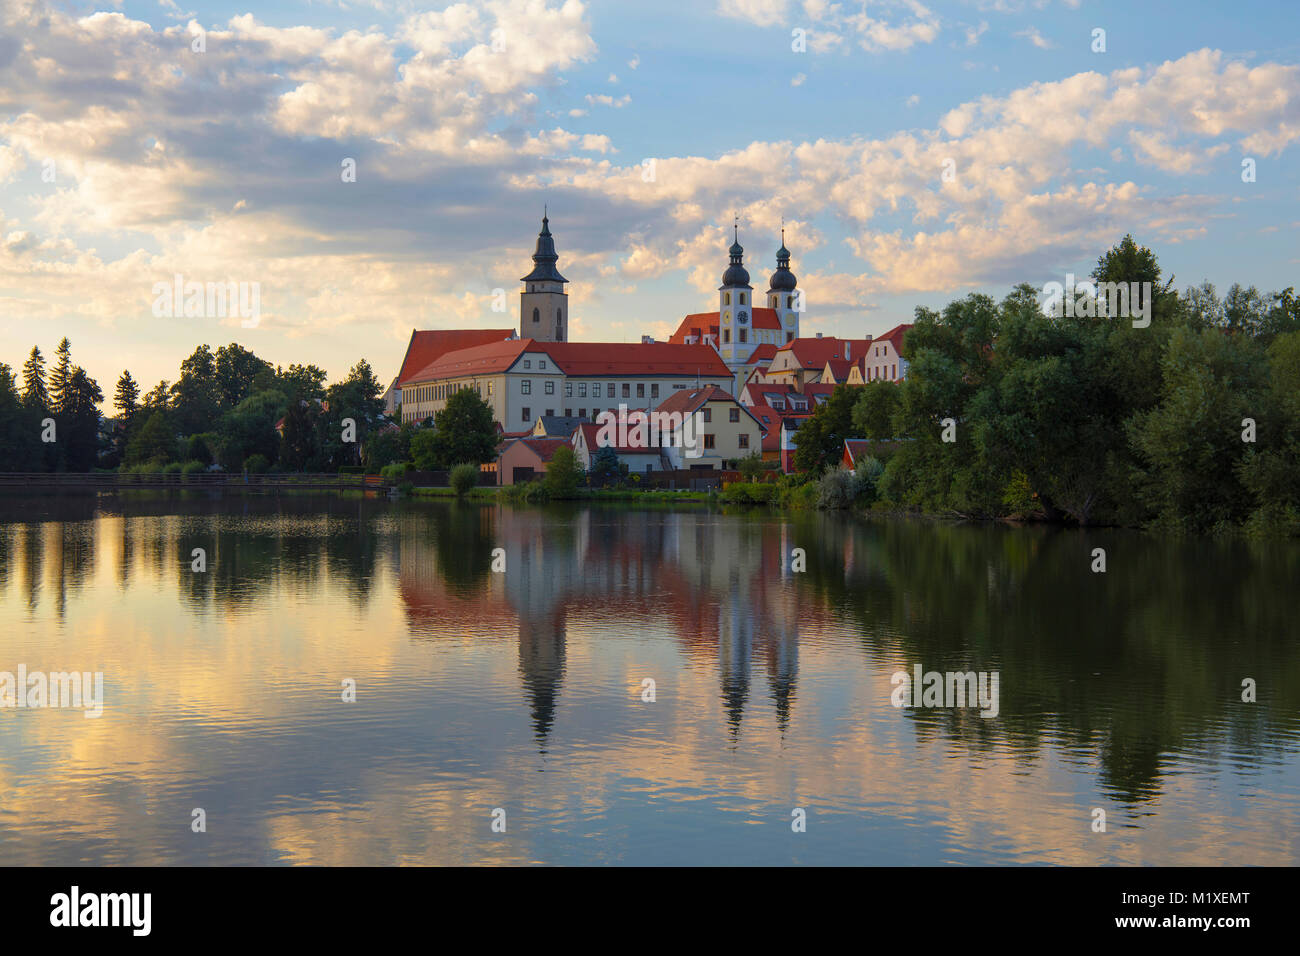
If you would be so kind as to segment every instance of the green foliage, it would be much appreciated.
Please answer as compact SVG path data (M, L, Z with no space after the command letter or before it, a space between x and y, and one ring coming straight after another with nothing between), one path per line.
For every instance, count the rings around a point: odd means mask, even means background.
M422 428L417 430L411 440L410 447L412 459L417 470L424 471L440 470L439 446L433 430L429 428Z
M170 411L159 409L149 413L128 444L125 462L128 466L150 463L165 464L176 457L176 436L170 421Z
M761 452L755 452L740 460L738 466L738 470L746 482L753 482L769 472L762 459Z
M578 488L584 476L572 446L562 445L556 449L546 468L544 482L549 498L557 500L575 497Z
M800 425L797 432L794 462L796 468L818 474L828 468L835 468L843 457L844 439L854 437L852 416L858 389L838 384L827 401L817 407L811 416Z
M196 460L191 460L184 463L181 467L180 471L183 476L187 476L205 473L207 465L204 462Z
M243 470L250 474L261 474L269 471L271 462L265 455L259 454L255 454L248 457L243 463Z
M865 486L865 482L855 472L843 467L833 470L828 470L822 474L817 483L817 508L825 510L844 510L852 508Z
M449 478L451 487L458 497L462 497L468 492L477 486L479 482L480 469L478 465L466 463L456 464L451 470Z
M855 437L879 440L889 440L895 436L895 417L901 409L901 389L899 383L877 378L858 389L851 416L852 429Z
M398 479L416 468L412 462L397 462L383 466L380 470L381 477L387 479Z
M446 468L457 462L480 464L494 460L499 440L491 408L473 389L461 389L451 395L444 407L434 415L434 458L440 468Z
M719 493L719 498L723 503L732 504L757 504L770 505L778 500L780 490L778 484L748 481L730 483Z
M550 500L550 496L544 481L535 479L527 482L521 482L504 486L502 490L502 496L506 501L523 504L537 504L544 503Z
M591 457L591 463L588 473L588 480L593 487L604 487L618 482L624 473L617 455L613 448L607 447L602 447L597 449Z

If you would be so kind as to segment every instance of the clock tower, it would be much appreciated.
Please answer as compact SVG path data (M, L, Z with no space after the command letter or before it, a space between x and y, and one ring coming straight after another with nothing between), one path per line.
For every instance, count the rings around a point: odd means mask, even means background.
M723 360L729 363L747 358L753 347L754 335L752 324L752 288L749 275L743 265L743 247L738 243L738 223L734 228L734 241L729 251L730 263L722 278L722 283L719 289L719 334L718 349Z

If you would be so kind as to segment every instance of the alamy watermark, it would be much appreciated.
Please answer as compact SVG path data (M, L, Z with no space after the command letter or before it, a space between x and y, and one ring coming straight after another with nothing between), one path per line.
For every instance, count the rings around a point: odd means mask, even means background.
M935 672L923 672L920 664L915 664L911 674L904 670L897 671L890 677L894 689L891 694L891 702L894 707L933 708L979 707L981 718L995 718L999 712L1000 671Z
M1145 328L1150 325L1153 294L1151 282L1097 282L1087 279L1077 281L1073 273L1068 273L1065 282L1047 282L1041 291L1044 297L1042 308L1046 314L1069 317L1106 318L1133 318L1133 328Z
M0 670L0 708L85 708L85 718L98 718L103 712L103 672L58 672L28 671L25 665L20 664L16 673Z
M154 284L152 290L154 297L152 308L154 317L216 318L239 317L243 328L256 328L260 321L260 282L210 282L186 281L182 274L175 274L172 282L160 281Z
M628 411L628 405L620 403L617 414L612 410L602 411L595 420L599 428L596 438L598 448L611 447L631 450L640 449L650 450L665 447L681 447L686 458L700 458L704 454L699 440L701 419L699 412L689 415L679 412L644 411L640 410Z

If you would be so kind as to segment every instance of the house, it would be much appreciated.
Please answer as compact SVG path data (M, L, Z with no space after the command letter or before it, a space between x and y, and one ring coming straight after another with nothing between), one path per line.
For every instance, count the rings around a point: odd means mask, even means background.
M461 389L474 389L492 409L494 419L507 430L532 429L538 417L561 417L593 421L604 410L618 411L620 406L649 410L673 392L701 386L730 386L731 372L710 346L673 344L542 342L524 338L498 342L448 353L403 383L404 392L418 396L418 415L425 416L443 408L452 394ZM402 418L409 419L405 405Z
M780 437L783 414L768 405L756 404L750 404L746 406L751 415L758 421L763 430L761 441L761 460L766 461L780 461Z
M838 386L832 383L815 383L804 386L803 394L808 401L811 410L825 403L830 397Z
M527 437L517 439L509 443L498 459L497 466L500 484L506 485L529 481L545 473L547 466L558 449L569 444L566 438L539 438Z
M677 392L662 401L654 411L658 416L671 416L670 420L676 423L672 429L670 442L664 443L663 454L674 469L724 469L728 461L744 458L761 449L762 427L757 419L735 398L718 386L705 387ZM688 438L693 439L694 448L685 447Z
M423 421L432 415L426 395L403 394L403 389L406 383L414 378L420 371L450 352L509 339L515 335L515 329L463 329L459 330L413 330L398 375L384 396L386 412L393 413L400 405L403 421Z
M868 382L877 380L900 381L906 378L908 363L902 354L905 333L912 328L913 324L901 324L873 340L865 356L865 362L861 376Z
M741 396L742 403L748 406L757 405L766 405L783 415L789 412L811 412L811 398L796 391L790 384L764 383L758 385L747 386Z
M602 446L600 438L601 426L593 423L582 423L574 431L572 441L577 461L584 470L590 470L594 457L601 447L609 447L613 449L620 463L627 466L629 474L643 474L665 470L670 467L665 459L661 448L650 446L648 434L633 433L624 444L613 444Z
M780 457L782 472L789 473L795 471L794 454L797 448L796 435L798 427L811 416L807 415L787 415L782 420L780 439Z
M861 364L861 360L835 359L828 359L817 384L842 384L847 383L854 369Z
M576 417L554 416L543 415L538 417L531 432L532 437L570 438L574 431L584 420Z
M811 338L797 338L778 348L765 376L768 382L789 384L797 391L803 392L805 385L820 381L829 359L851 361L863 354L872 341L870 337L863 339L843 339L819 334Z

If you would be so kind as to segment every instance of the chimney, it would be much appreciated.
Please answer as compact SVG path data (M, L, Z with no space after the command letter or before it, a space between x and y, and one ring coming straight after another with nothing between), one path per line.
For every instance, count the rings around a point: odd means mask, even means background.
M845 360L850 360L851 342L846 340L844 347L844 356Z
M823 336L821 332L817 332L816 334L816 338L821 339Z

